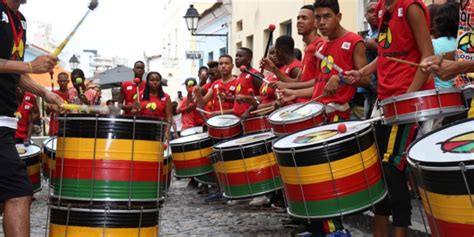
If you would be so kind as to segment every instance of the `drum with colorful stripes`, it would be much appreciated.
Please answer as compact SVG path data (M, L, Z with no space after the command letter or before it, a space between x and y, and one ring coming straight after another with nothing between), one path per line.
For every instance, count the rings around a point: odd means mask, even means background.
M293 112L293 110L301 106L303 103L296 104L292 104L279 109L271 113L268 117L269 122L272 127L273 133L279 136L283 136L295 132L314 127L319 125L323 123L325 119L324 109L324 105L318 102L314 102L304 106Z
M220 187L226 198L235 199L252 197L262 195L282 188L282 184L271 142L277 138L272 132L267 132L246 136L216 145L213 148L216 154L213 165Z
M61 115L59 119L60 123L57 145L56 168L53 176L54 182L54 196L64 199L99 201L105 200L110 201L148 201L155 202L162 194L166 181L166 175L159 175L168 164L163 155L164 146L162 142L164 134L166 123L156 119L141 117L113 116L97 115L73 114L71 115Z
M179 138L171 141L170 144L172 153L172 157L175 168L175 176L179 178L185 178L198 176L210 173L213 171L211 163L208 157L212 152L212 148L213 142L207 133L202 133Z
M50 173L54 171L55 165L55 155L56 151L57 141L56 137L50 137L43 142L42 164L42 174L44 178L49 179L50 175Z
M408 151L408 161L415 170L418 178L419 191L423 201L424 209L429 221L432 236L439 237L453 236L462 237L472 237L474 233L474 118L456 123L432 132L417 140L411 145Z
M41 184L40 163L40 159L41 151L40 147L39 147L35 145L30 145L26 147L22 144L16 144L16 148L20 157L27 167L27 171L29 178L30 181L33 187L34 192L37 192L41 190Z
M298 218L313 219L335 217L357 212L368 209L385 197L387 193L383 177L372 126L368 124L360 124L360 122L346 122L347 132L338 134L338 123L312 128L288 135L275 141L273 148L277 158L280 173L282 177L289 214Z
M164 152L164 165L160 167L160 175L163 177L159 180L164 180L164 182L160 183L160 184L164 185L162 195L166 194L166 193L169 189L171 183L172 177L172 175L171 177L173 167L172 162L171 148L169 147L166 148Z
M52 237L103 237L107 236L120 237L138 236L143 237L154 237L158 236L159 220L159 211L157 208L153 209L108 209L93 209L58 206L51 206L50 215L49 236Z
M204 175L194 177L194 179L200 183L210 185L215 185L217 184L217 180L216 176L214 172L209 173Z

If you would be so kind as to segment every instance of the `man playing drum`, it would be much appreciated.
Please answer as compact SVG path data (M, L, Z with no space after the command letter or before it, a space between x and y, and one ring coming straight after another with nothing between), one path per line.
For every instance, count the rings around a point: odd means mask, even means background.
M378 85L377 89L379 101L387 98L421 90L434 88L433 80L427 80L429 75L419 68L389 60L387 57L394 57L417 63L434 54L430 36L428 12L424 3L418 0L381 0L376 7L379 31L378 44L378 57L371 63L360 70L347 72L354 81L358 81L362 76L367 76L377 70ZM406 158L405 153L406 149L416 136L416 124L403 124L405 125L381 126L376 128L378 144L384 162L384 172L389 193L386 199L376 205L373 234L377 236L389 236L389 215L393 215L394 236L406 236L411 217L411 210L410 197L404 172L406 167Z
M132 110L133 104L139 100L139 94L143 92L146 86L142 79L145 71L145 64L141 61L135 62L133 70L134 74L134 78L138 78L138 80L128 81L122 83L118 102L121 104L125 115L132 115Z

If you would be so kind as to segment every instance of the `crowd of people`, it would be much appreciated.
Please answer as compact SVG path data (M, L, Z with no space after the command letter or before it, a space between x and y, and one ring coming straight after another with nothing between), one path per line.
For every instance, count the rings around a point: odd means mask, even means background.
M302 58L293 38L285 35L277 38L266 57L259 59L258 70L251 65L254 54L251 49L243 47L237 49L234 58L230 55L221 55L218 61L210 61L198 71L197 79L189 78L185 80L186 96L172 102L170 97L163 88L163 79L160 73L155 71L146 72L145 64L141 61L134 62L134 80L122 83L118 101L106 101L111 113L115 114L148 116L167 121L171 124L165 140L179 137L179 131L200 126L206 127L206 120L215 115L233 114L243 120L255 115L265 115L283 106L314 100L325 105L326 123L344 120L369 118L381 100L407 93L438 88L463 87L471 83L470 72L474 71L471 37L473 32L471 20L474 4L471 0L464 0L459 3L449 1L427 7L421 0L381 0L368 3L365 16L370 26L369 32L351 32L341 25L342 14L337 0L316 0L314 4L302 6L297 14L297 31L306 47ZM24 165L19 158L14 143L30 144L33 123L39 119L39 110L35 95L43 97L48 103L46 110L50 117L49 136L58 135L58 114L65 111L60 107L65 103L91 106L102 104L100 87L92 83L86 83L84 72L79 69L57 75L59 89L51 92L34 82L28 74L50 72L57 62L57 57L48 55L41 56L30 62L23 62L24 49L18 46L26 41L26 33L23 27L25 19L18 10L22 0L4 0L0 5L0 10L8 16L10 22L0 25L8 37L1 37L0 58L0 151L0 202L4 203L4 228L6 236L29 236L29 209L31 202L32 190ZM410 192L406 172L407 168L406 149L417 136L430 130L474 115L471 105L465 113L441 119L427 130L420 131L418 124L390 125L377 124L376 131L380 155L383 159L383 170L389 194L384 200L375 205L373 232L374 236L390 236L389 216L393 217L393 236L406 236L411 220ZM315 236L349 236L340 217L322 221L300 222L293 220L289 221L301 225L297 232L310 232ZM388 59L390 56L420 64L416 67ZM272 202L276 205L281 197L281 193L275 193ZM208 197L208 201L219 199L219 195L214 194ZM328 59L322 60L313 55L318 52ZM234 68L246 68L234 76ZM343 73L336 71L334 63L342 68Z

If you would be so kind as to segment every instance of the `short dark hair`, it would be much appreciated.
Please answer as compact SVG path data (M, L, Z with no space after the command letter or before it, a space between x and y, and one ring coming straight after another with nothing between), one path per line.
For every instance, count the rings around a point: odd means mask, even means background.
M340 9L339 5L338 0L316 0L314 4L314 9L321 8L328 8L332 10L335 14L339 14L340 13Z
M202 70L204 70L208 71L208 68L205 66L201 66L198 71L198 74L200 74Z
M277 48L281 49L284 53L289 54L294 54L294 41L292 37L285 35L281 35L283 36L278 37L275 42L275 48Z
M301 7L300 10L306 9L307 10L311 10L309 11L315 12L315 9L313 5L305 5Z
M80 77L85 80L85 76L84 72L80 69L74 69L71 73L71 78L73 75L76 76Z
M136 65L136 64L140 63L144 65L146 64L142 61L140 60L136 61L134 64L134 68Z
M449 37L456 38L457 36L459 17L459 5L456 3L449 3L442 6L438 11L434 19L434 26L431 27L435 30L435 35L438 37L442 37L444 36Z
M65 76L69 77L69 74L65 72L60 72L58 75L58 79L61 75L65 75Z
M244 51L249 55L249 56L252 60L253 56L253 53L251 49L245 47L242 47L238 49Z
M207 64L209 68L213 68L218 66L218 62L213 60L210 61L209 60Z
M224 54L220 56L219 59L220 60L222 58L226 58L230 59L231 62L233 62L233 60L232 56L231 56L227 54Z

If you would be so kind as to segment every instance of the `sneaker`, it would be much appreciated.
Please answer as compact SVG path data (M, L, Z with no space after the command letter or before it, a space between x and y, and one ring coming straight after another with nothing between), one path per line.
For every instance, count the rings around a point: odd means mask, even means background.
M261 206L267 204L271 203L270 202L270 198L269 200L266 196L259 196L261 197L256 197L251 200L249 204L251 206Z
M311 237L313 236L311 232L304 231L306 232L299 233L295 233L294 236L299 237Z
M238 200L231 200L227 201L227 205L235 205L248 204L250 199L240 199Z
M275 210L275 212L280 213L286 213L286 208L277 206L278 205L272 204L271 203L271 208Z
M219 201L223 199L222 193L218 192L219 193L215 193L210 195L206 198L205 199L204 201L207 202L212 202Z
M349 231L345 229L343 230L338 230L329 234L328 237L351 237L351 235Z
M191 178L188 184L187 183L187 187L196 188L198 188L199 183L195 180L193 179L195 178Z

